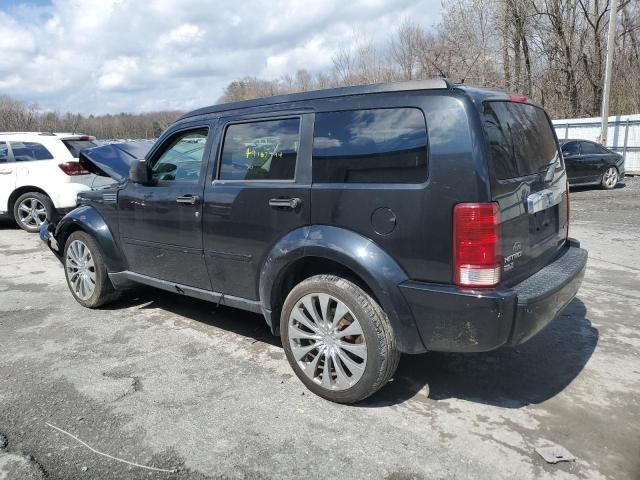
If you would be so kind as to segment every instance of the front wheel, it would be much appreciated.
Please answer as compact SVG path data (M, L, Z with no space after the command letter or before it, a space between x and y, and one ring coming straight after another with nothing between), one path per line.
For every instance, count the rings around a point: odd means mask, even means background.
M614 167L608 167L603 174L601 182L601 186L605 189L613 189L617 184L619 179L618 170Z
M401 355L396 347L394 335L388 317L375 300L357 285L343 278L330 275L318 275L301 282L289 293L283 307L281 318L282 343L288 360L298 378L312 391L323 398L340 403L353 403L365 399L386 384L395 372Z
M71 234L66 241L63 258L67 283L70 290L75 299L82 305L88 308L97 308L113 301L119 296L119 292L115 290L108 277L107 271L100 248L94 239L84 231L76 231Z

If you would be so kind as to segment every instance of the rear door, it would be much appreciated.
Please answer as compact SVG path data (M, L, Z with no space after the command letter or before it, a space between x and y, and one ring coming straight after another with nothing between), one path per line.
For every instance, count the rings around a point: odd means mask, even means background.
M15 187L16 177L15 164L11 162L9 146L7 142L3 141L0 144L0 212L6 212L9 208L8 204L9 198Z
M208 182L205 190L204 213L204 250L213 290L229 295L255 300L259 299L258 288L260 271L266 257L277 242L290 232L308 224L310 220L310 164L312 115L291 113L260 118L241 116L220 120L220 128L218 162L212 174L213 181Z
M570 183L579 183L582 175L583 177L582 168L580 142L576 141L572 141L562 145L562 150L567 176Z
M508 284L518 282L543 267L565 243L568 231L566 176L553 127L544 110L531 104L507 101L488 101L483 103L482 111L492 189L492 197L500 206L501 232L502 280Z
M66 177L59 167L54 154L48 146L43 143L24 140L26 141L10 141L11 149L15 163L16 177L16 186L19 187L24 185L33 186L37 186L45 190L55 185L54 180L61 178Z
M584 173L584 182L598 182L604 170L608 164L610 152L609 152L599 145L588 141L581 141L580 144L582 152L581 163L582 161L582 169Z

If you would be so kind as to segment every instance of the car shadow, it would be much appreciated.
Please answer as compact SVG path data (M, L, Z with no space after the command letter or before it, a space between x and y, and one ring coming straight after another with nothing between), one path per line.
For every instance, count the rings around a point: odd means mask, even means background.
M581 372L595 350L599 337L598 331L587 318L587 310L580 298L575 298L559 317L529 341L514 348L508 347L485 353L449 353L433 352L417 355L403 355L398 369L392 381L375 394L355 406L371 408L400 404L420 394L434 401L454 398L506 408L516 408L545 401L563 391ZM115 310L137 306L142 309L159 308L195 321L278 347L282 347L280 338L271 335L269 328L261 315L223 306L217 307L212 303L150 288L142 287L125 293L121 299L107 308Z
M430 352L422 355L404 355L393 381L380 391L359 405L366 407L377 407L401 403L421 392L433 401L454 398L506 408L517 408L546 401L563 391L579 375L594 352L599 338L598 331L587 318L587 310L580 298L575 298L559 316L537 335L524 344L514 347L504 347L491 352L470 354Z
M592 185L570 186L569 189L570 192L579 192L596 190L600 190L607 191L603 190L599 184ZM626 183L621 180L612 190L617 190L622 189L626 187Z
M12 218L4 217L5 216L0 216L0 230L19 230L18 226Z
M275 346L281 347L280 338L271 334L270 329L262 315L213 303L152 288L140 287L126 291L118 301L102 308L108 310L116 310L137 306L142 309L158 308L192 320Z

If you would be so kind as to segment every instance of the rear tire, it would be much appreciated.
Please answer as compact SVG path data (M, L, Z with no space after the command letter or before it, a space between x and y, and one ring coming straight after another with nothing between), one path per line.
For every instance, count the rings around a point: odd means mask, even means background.
M296 375L310 391L330 401L348 404L360 401L370 396L386 384L396 371L400 359L391 325L387 316L375 300L356 284L343 278L331 275L318 275L301 282L287 296L282 310L280 327L283 346L288 360Z
M13 213L14 219L20 228L30 233L35 233L39 232L41 226L45 220L52 219L55 214L55 208L50 198L45 194L38 192L28 192L19 196L16 200L13 207Z
M120 292L116 291L108 277L107 271L102 252L96 241L88 234L82 231L76 231L69 236L66 242L62 259L64 266L67 284L76 301L87 308L98 308L114 301L120 296Z
M601 183L601 188L609 190L615 188L619 180L619 175L618 170L614 167L608 167L604 172L602 176Z

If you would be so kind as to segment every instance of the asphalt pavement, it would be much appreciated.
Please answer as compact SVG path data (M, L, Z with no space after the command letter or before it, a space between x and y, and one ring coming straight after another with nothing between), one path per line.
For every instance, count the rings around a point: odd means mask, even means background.
M393 381L370 399L355 406L334 405L308 392L291 372L278 338L273 338L261 316L145 288L128 294L116 304L103 310L87 310L75 302L66 287L62 267L35 235L26 234L6 220L0 220L0 480L44 479L367 478L400 480L441 478L598 479L639 480L640 472L640 176L609 192L588 188L573 189L571 233L590 251L588 270L580 294L554 322L526 344L482 354L431 354L404 356ZM564 448L576 458L574 462L547 463L535 450L551 443Z

